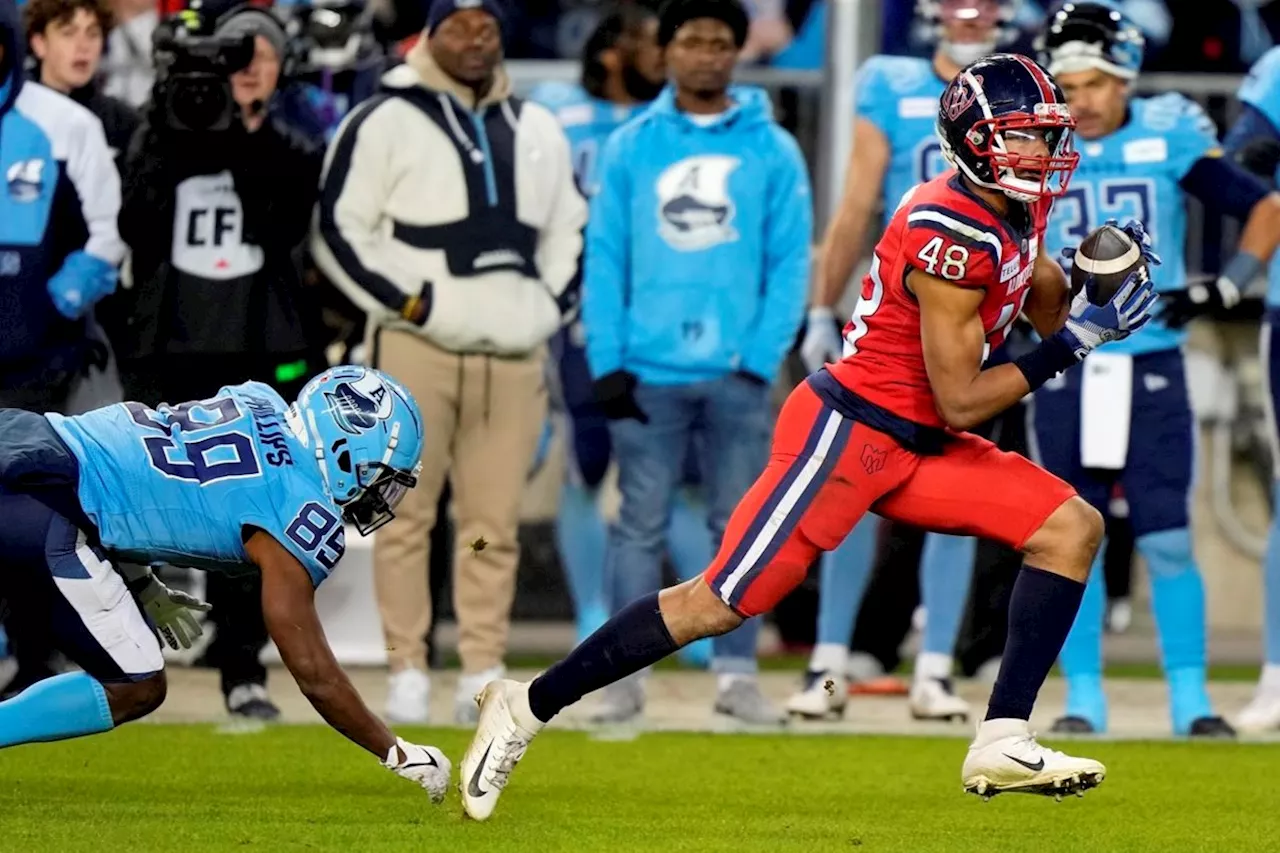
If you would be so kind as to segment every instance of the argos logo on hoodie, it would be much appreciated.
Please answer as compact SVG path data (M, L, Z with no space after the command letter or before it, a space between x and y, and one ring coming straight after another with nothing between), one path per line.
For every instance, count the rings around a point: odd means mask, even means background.
M729 193L729 177L741 163L739 158L722 155L702 155L684 159L668 167L659 177L656 184L658 207L658 231L663 240L675 250L691 252L738 240L738 232L732 225L736 209L734 202Z

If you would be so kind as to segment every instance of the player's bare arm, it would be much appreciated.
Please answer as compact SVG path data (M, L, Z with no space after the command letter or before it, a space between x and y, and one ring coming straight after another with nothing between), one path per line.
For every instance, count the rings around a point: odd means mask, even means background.
M246 553L261 572L263 615L268 632L302 692L317 711L332 727L354 742L380 758L384 758L396 743L396 737L367 707L334 657L315 609L313 584L303 565L269 534L256 529L245 543Z
M939 412L949 427L959 430L970 429L988 420L1016 403L1031 390L1026 378L1015 364L1004 364L988 370L982 369L985 332L979 312L985 293L982 289L961 287L919 270L912 270L907 277L907 286L919 302L921 321L921 340L926 369Z
M825 235L818 256L816 289L813 302L816 307L831 308L839 302L863 250L868 225L874 215L891 155L889 141L878 127L867 118L857 118L854 127L854 143L847 170L841 204Z
M1255 204L1250 212L1240 239L1239 250L1263 261L1271 258L1280 244L1280 193L1272 192ZM1237 282L1242 287L1247 286L1249 282Z
M1071 301L1070 284L1063 268L1047 254L1042 244L1036 260L1031 280L1029 293L1024 304L1022 313L1042 338L1055 333L1063 328L1069 314Z

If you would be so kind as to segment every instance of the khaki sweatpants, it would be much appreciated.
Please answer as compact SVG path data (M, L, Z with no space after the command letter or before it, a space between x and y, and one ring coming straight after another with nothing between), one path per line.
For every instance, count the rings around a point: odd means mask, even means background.
M452 486L452 511L457 536L453 572L454 605L459 624L459 652L464 673L476 673L504 662L519 553L517 534L521 497L546 418L545 349L521 358L452 354L406 332L383 330L376 345L378 367L403 383L417 400L424 420L423 466L417 487L405 496L393 520L375 534L374 555L375 584L392 672L411 667L426 670L425 635L431 622L428 577L429 534L436 521L438 499L447 477Z

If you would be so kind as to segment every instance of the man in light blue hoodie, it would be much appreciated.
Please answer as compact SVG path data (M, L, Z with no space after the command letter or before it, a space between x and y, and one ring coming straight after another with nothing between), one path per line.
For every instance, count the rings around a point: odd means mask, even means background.
M615 609L658 589L666 529L690 433L703 431L707 457L702 459L711 532L718 543L730 513L767 462L771 416L769 387L802 322L809 272L813 213L807 170L796 142L772 120L770 102L762 91L731 86L732 72L747 31L747 16L738 0L670 0L662 11L659 33L671 81L650 108L612 135L602 156L588 230L583 309L587 355L598 401L610 424L622 497L618 522L611 532L607 562ZM713 668L719 675L716 711L751 723L779 723L783 718L762 698L755 679L755 620L716 640ZM598 720L616 722L636 717L643 708L642 680L636 676L609 688Z

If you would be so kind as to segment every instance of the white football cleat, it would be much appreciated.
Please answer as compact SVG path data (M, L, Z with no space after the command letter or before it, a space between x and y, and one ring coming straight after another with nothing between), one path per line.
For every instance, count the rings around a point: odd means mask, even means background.
M1038 744L1026 721L1014 719L999 719L980 723L977 736L970 747L962 768L962 780L965 791L981 796L986 800L998 793L1007 792L1029 793L1053 796L1058 800L1068 794L1083 796L1083 792L1100 784L1105 776L1105 767L1095 760L1069 756Z
M428 722L428 713L430 689L430 678L426 672L412 667L392 673L388 680L388 691L385 709L385 717L389 722L407 724L422 724Z
M441 751L435 747L412 744L397 737L396 744L391 747L383 766L400 776L418 784L427 791L432 802L437 804L443 801L450 779L452 767L451 763Z
M533 716L528 703L529 683L505 679L490 682L476 698L479 709L479 720L476 733L461 762L459 785L465 814L478 822L487 819L493 812L515 766L523 756L529 744L544 725Z
M786 707L788 714L806 719L817 720L829 718L842 718L848 699L848 680L844 675L835 672L810 670L806 674L803 688L789 697Z
M1280 728L1280 694L1259 692L1239 714L1236 719L1236 727L1239 731L1252 734L1257 734L1274 731Z
M911 717L916 720L926 721L967 722L970 712L970 704L955 694L951 680L946 678L917 678L913 683L909 697L908 704Z

